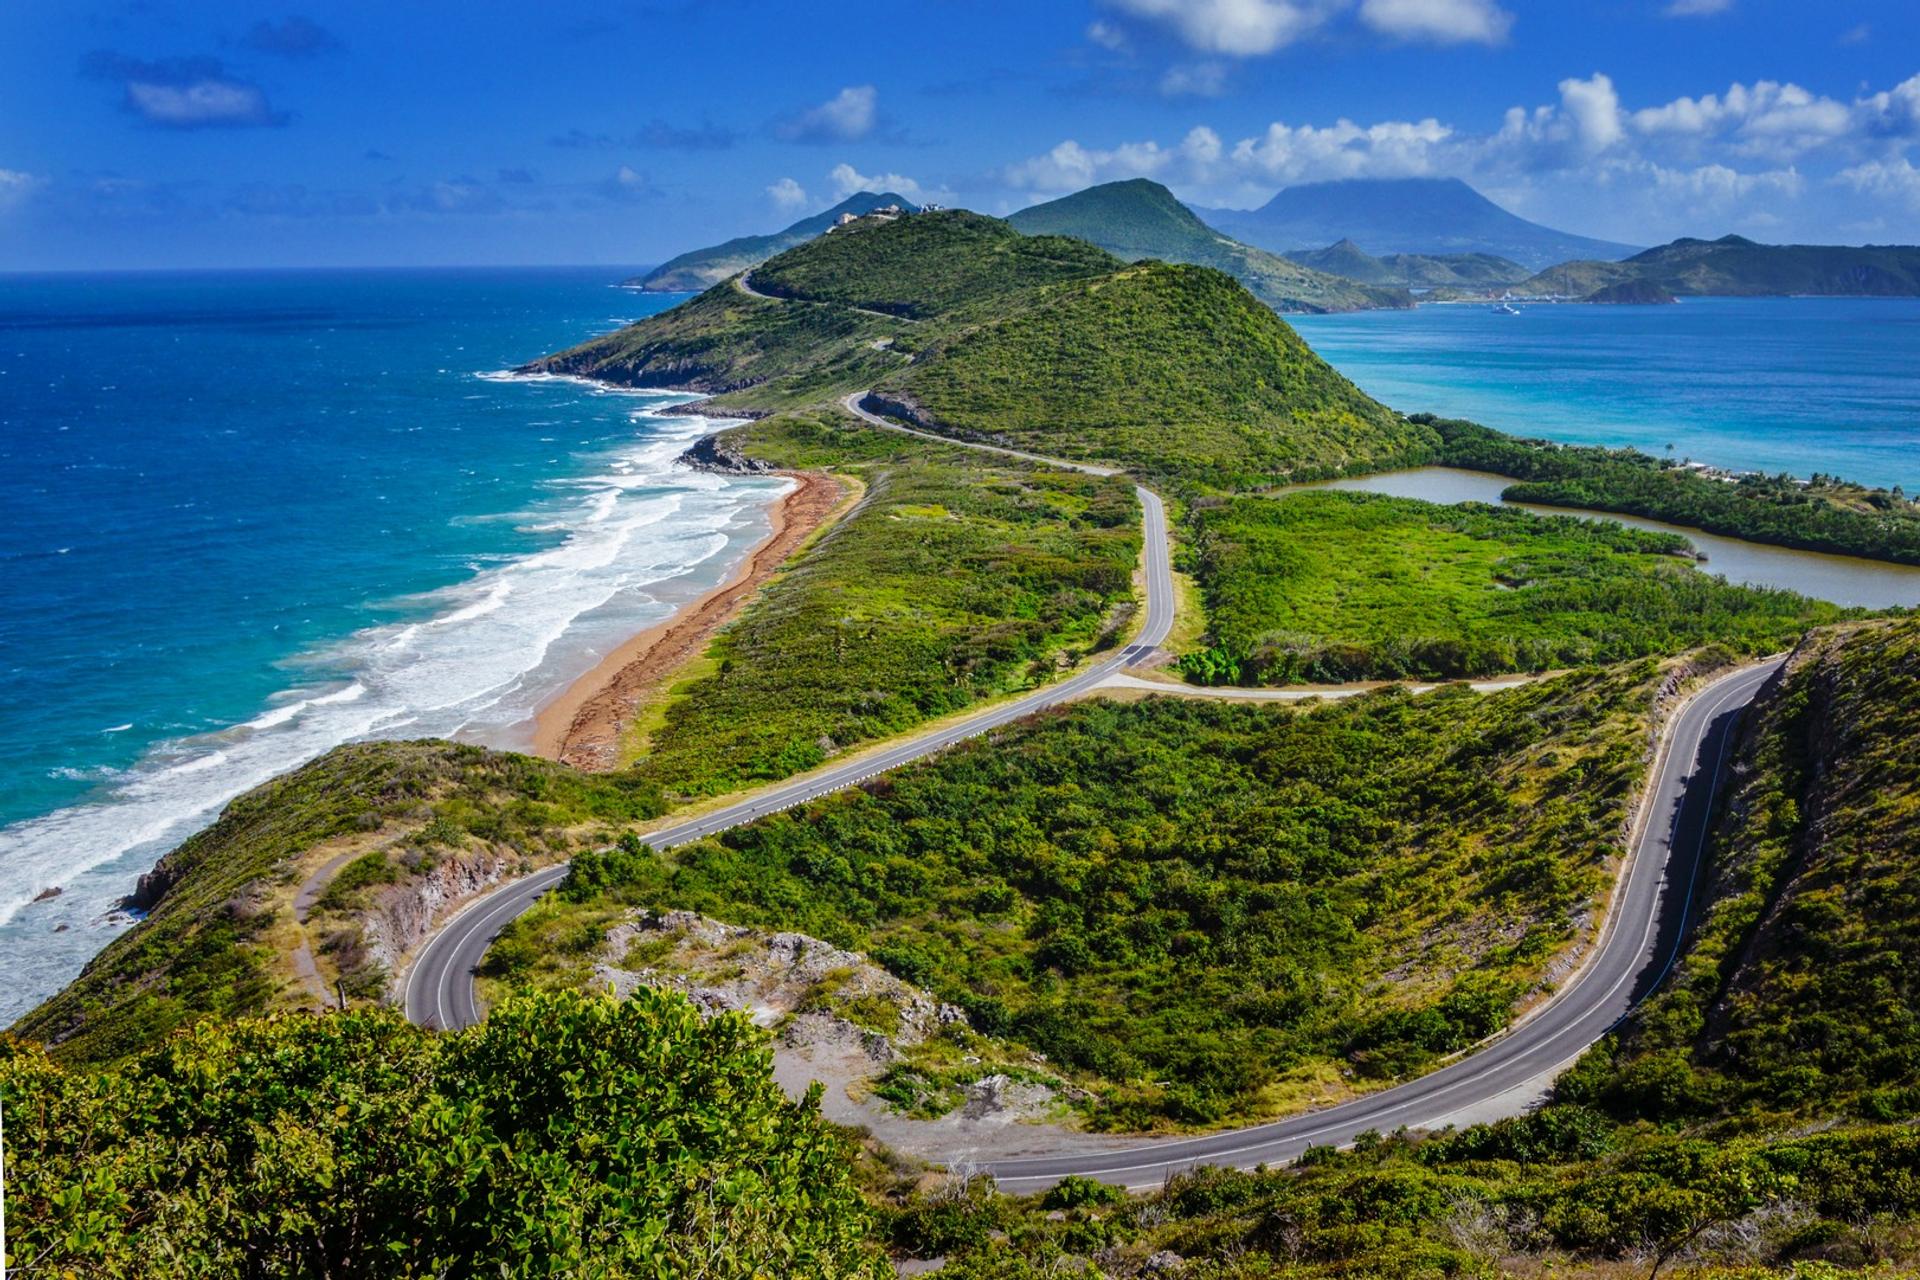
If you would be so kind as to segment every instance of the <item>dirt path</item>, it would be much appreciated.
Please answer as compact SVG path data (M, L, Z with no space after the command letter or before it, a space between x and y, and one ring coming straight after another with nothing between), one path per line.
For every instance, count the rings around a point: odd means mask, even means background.
M663 622L634 636L539 711L535 719L534 752L587 771L607 771L619 765L621 735L643 704L672 673L702 652L715 633L736 615L757 590L831 514L844 496L841 484L830 476L816 472L787 472L797 485L772 511L773 530L727 580Z
M293 901L294 914L300 929L300 939L292 955L292 963L296 975L314 997L324 1005L331 1002L332 997L317 968L305 926L311 908L331 882L336 872L355 855L356 850L349 850L331 859L309 876L298 889Z

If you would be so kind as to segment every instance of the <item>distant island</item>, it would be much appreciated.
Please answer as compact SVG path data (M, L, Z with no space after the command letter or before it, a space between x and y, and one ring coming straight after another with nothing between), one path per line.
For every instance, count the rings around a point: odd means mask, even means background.
M1515 295L1589 298L1601 291L1642 283L1675 296L1920 296L1920 246L1839 246L1762 244L1734 234L1715 240L1682 238L1618 262L1581 260L1562 263L1513 286Z
M1007 222L1027 234L1071 236L1098 245L1126 262L1147 259L1212 267L1233 276L1260 300L1282 312L1313 313L1411 306L1412 298L1396 281L1367 279L1325 269L1237 241L1206 224L1164 186L1145 178L1100 185L1011 214Z
M825 211L796 222L775 234L740 237L677 255L646 274L623 281L622 285L651 292L698 292L754 266L783 251L815 238L845 218L857 217L890 205L914 211L918 207L898 194L861 191L851 195Z
M1205 222L1256 246L1282 253L1352 240L1374 253L1437 255L1476 253L1506 258L1534 271L1572 258L1610 260L1634 254L1636 247L1568 233L1528 221L1494 203L1468 184L1453 178L1409 178L1401 179L1357 179L1301 184L1282 190L1260 208L1251 210L1195 208Z
M1345 238L1323 249L1288 251L1287 259L1319 271L1365 283L1409 289L1427 289L1446 286L1472 287L1516 284L1533 274L1529 269L1509 259L1486 253L1430 254L1395 253L1375 258L1350 238Z

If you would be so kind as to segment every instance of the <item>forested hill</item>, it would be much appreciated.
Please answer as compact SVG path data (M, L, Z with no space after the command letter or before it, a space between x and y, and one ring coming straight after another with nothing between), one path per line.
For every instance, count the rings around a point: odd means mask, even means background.
M1146 262L1129 265L1081 239L1024 235L1004 221L961 211L863 218L766 261L745 282L729 281L667 312L529 366L636 386L685 389L713 396L705 411L749 416L833 403L848 393L872 388L889 407L929 430L1115 464L1197 489L1241 489L1424 458L1438 441L1432 430L1381 407L1314 354L1283 320L1227 274L1206 267Z
M1144 178L1101 185L1012 214L1007 221L1025 233L1071 236L1093 243L1128 261L1147 259L1212 267L1235 277L1257 298L1280 311L1312 313L1411 306L1411 297L1391 282L1346 278L1234 240L1204 223L1163 185Z
M1647 281L1676 296L1920 296L1920 246L1875 246L1766 245L1732 234L1713 241L1684 238L1620 261L1573 260L1551 267L1513 288L1517 294L1584 298L1604 288L1634 281Z
M777 233L738 237L718 244L681 253L643 276L622 282L626 285L652 292L691 292L705 289L786 249L815 238L834 226L842 215L859 216L889 205L910 209L915 207L898 194L860 191L853 194L826 211L798 221Z

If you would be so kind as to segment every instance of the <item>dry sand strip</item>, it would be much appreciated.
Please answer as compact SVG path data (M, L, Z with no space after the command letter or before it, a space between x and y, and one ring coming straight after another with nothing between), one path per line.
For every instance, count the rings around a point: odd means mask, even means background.
M724 582L658 624L639 632L536 713L533 752L587 771L606 771L618 766L622 733L646 700L678 669L701 654L711 639L839 505L844 489L832 476L816 472L785 472L797 485L772 509L771 532Z

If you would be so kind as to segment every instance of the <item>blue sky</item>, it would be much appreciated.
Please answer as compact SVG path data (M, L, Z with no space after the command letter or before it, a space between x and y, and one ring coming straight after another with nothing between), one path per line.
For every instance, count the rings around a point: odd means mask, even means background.
M1341 176L1440 174L1464 177L1519 213L1569 230L1635 243L1735 231L1770 240L1920 242L1920 6L1906 0L916 0L777 3L772 0L347 1L290 8L230 2L8 0L0 14L0 269L383 264L644 263L729 235L775 228L865 185L1000 213L1101 180L1151 175L1195 203L1251 206L1291 183Z

